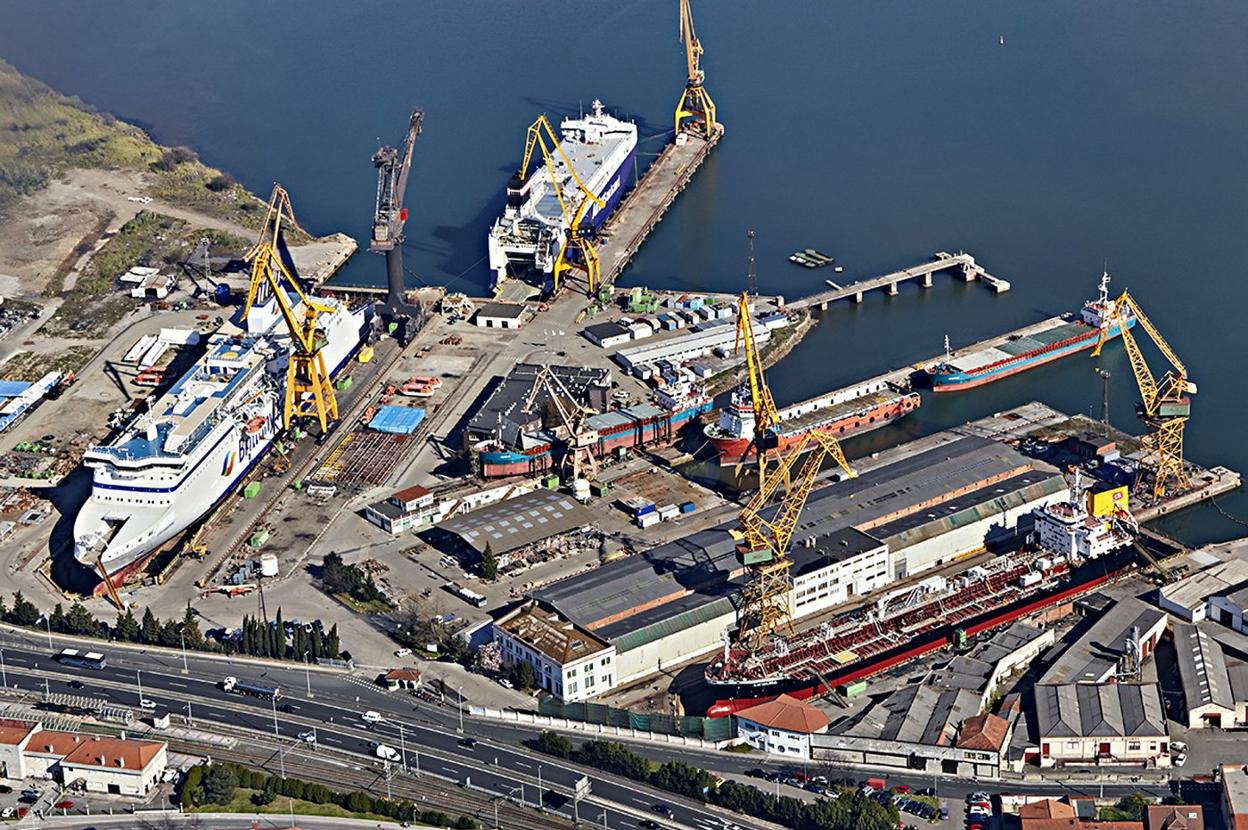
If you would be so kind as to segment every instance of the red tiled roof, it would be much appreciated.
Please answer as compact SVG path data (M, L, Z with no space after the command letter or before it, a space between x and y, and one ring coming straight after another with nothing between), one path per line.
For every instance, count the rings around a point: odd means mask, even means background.
M385 675L385 679L399 681L419 681L421 678L421 674L418 670L412 669L390 669Z
M1146 823L1147 830L1204 830L1203 809L1202 805L1151 805L1147 808Z
M1144 830L1144 823L1136 821L1102 821L1081 819L1076 816L1075 808L1069 803L1052 798L1023 805L1018 812L1022 830Z
M1076 814L1073 806L1065 802L1055 799L1046 799L1025 804L1019 809L1019 820L1032 819L1074 818Z
M26 737L39 728L37 723L16 720L4 719L0 721L0 745L19 745Z
M85 766L133 771L141 771L149 765L165 745L161 742L93 736L88 738L78 742L75 748L64 757L61 764L81 767Z
M393 498L399 501L408 502L429 495L431 491L420 485L414 485L398 491L393 494Z
M963 723L955 745L960 748L976 750L999 752L1005 741L1008 730L1008 722L1001 717L991 714L980 714L966 719Z
M752 706L737 712L736 716L770 728L805 734L812 734L828 726L830 721L827 715L819 709L783 693L774 700Z
M28 742L25 752L65 757L81 743L90 739L89 737L79 733L65 732L53 730L41 730Z

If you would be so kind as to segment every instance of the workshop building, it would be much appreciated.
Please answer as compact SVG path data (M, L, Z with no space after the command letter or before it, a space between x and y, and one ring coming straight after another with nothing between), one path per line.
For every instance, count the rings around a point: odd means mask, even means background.
M1039 762L1042 767L1073 765L1137 765L1149 768L1169 767L1171 761L1169 741L1159 687L1154 683L1069 683L1035 686L1037 732L1040 742Z
M525 306L521 304L494 302L485 302L477 310L473 320L475 326L483 328L510 329L519 329L523 324L526 318L527 310Z
M528 602L508 612L493 622L494 641L498 644L503 662L508 665L526 661L532 666L539 688L566 702L586 700L607 692L616 684L615 647L562 617L558 612L534 602Z
M410 530L418 530L433 524L438 513L433 493L421 485L415 485L393 493L388 499L368 504L365 509L365 518L391 535L399 535Z
M1223 729L1232 729L1248 725L1248 664L1227 657L1221 645L1198 626L1176 622L1172 633L1189 728L1209 727Z
M605 322L589 326L582 330L582 335L591 342L600 347L606 349L614 348L629 342L632 338L632 334L629 329L617 323L611 322Z
M55 780L66 786L80 781L88 792L135 796L147 795L155 787L167 767L167 745L163 742L117 738L43 729L41 723L0 719L0 777L12 780L43 778Z
M804 536L792 545L789 556L793 563L789 571L791 583L790 613L796 618L821 611L882 588L890 582L888 546L877 539L849 526L822 537Z
M739 734L750 746L768 753L790 757L810 758L810 740L812 735L826 733L830 720L822 710L782 693L775 699L740 710L735 713Z

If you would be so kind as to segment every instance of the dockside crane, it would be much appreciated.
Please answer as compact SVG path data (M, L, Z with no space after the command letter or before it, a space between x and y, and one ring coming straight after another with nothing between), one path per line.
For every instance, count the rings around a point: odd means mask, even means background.
M809 433L802 439L794 453L781 459L777 471L764 482L739 515L741 541L736 546L741 563L752 570L744 592L738 634L739 640L752 650L760 648L773 633L793 633L789 596L790 589L788 574L792 564L788 552L796 526L822 465L829 459L835 459L847 476L853 478L856 474L848 464L838 442L831 434L817 430ZM771 511L772 502L787 481L787 486L776 509ZM798 465L798 459L807 449L811 450L795 476L791 473Z
M675 134L680 135L682 127L700 133L708 139L723 129L716 119L715 104L704 86L705 73L700 64L703 48L695 30L690 0L680 0L680 20L679 37L685 48L687 67L687 82L675 111ZM684 119L692 119L687 126L683 125Z
M1154 500L1162 498L1171 484L1182 490L1189 486L1183 455L1185 426L1190 416L1190 394L1196 394L1196 385L1188 379L1187 368L1127 290L1114 302L1092 355L1098 356L1109 335L1109 327L1118 326L1141 396L1137 414L1150 431L1143 439L1147 461L1142 461L1152 473L1151 493ZM1131 330L1132 317L1145 332L1170 365L1158 381L1148 365ZM1137 479L1137 488L1143 486L1142 477Z
M274 298L292 340L292 350L288 367L284 407L284 426L288 429L295 417L316 417L323 433L328 431L330 422L338 420L338 409L328 368L321 350L326 342L318 324L319 315L333 312L334 308L305 293L281 255L281 216L286 215L294 224L294 217L288 194L280 185L275 185L269 212L257 243L246 255L251 265L251 277L242 319L246 320L256 302L267 302L269 296ZM292 304L286 289L293 293L299 302Z
M534 150L540 149L549 178L568 229L553 269L552 295L562 286L564 272L576 268L585 272L589 294L593 293L601 278L600 260L594 244L584 233L583 224L590 206L605 207L605 202L588 188L578 175L546 115L542 113L527 130L525 150L521 166L517 174L519 181L527 181ZM557 154L582 197L574 211L569 205L569 198L560 184L555 159ZM578 251L579 261L575 262L568 256L570 250Z
M573 480L582 478L583 465L587 465L592 474L597 474L597 461L591 449L599 440L597 432L587 428L585 422L589 415L596 414L596 410L581 403L551 369L549 365L544 365L537 374L525 400L524 411L531 411L537 402L539 395L544 391L551 402L560 422L567 434L568 449L562 462L571 469Z
M409 324L418 330L424 323L423 308L406 303L402 249L404 238L404 226L408 213L404 200L416 140L422 129L423 111L417 107L411 114L409 126L401 149L383 145L372 155L372 162L377 171L377 188L370 251L385 255L388 288L386 300L378 304L378 310L383 320L393 325L400 342L405 344L412 333L408 331Z

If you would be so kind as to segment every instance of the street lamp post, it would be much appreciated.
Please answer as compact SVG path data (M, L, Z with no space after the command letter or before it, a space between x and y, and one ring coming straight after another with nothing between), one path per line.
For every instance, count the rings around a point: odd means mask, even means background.
M274 737L280 739L280 735L277 715L276 700L276 694L271 698L273 721Z
M463 687L462 684L459 688L459 699L458 703L459 715L459 730L462 734L464 730L464 707L465 699L463 693Z
M136 679L138 690L138 694L140 707L142 707L142 703L144 699L143 690L141 680L141 670L136 669Z
M187 718L187 725L193 727L193 719L191 703L189 700L186 702Z
M185 637L185 630L180 631L182 658L183 665L182 672L184 675L189 674L189 670L187 660L187 653Z
M7 679L7 670L4 663L4 656L3 649L0 647L0 688L8 688Z
M603 830L608 830L607 810L604 806L602 814L602 824Z
M400 721L399 725L401 750L400 751L400 757L402 769L406 772L407 770L405 744L405 732L403 724Z
M305 668L306 697L310 699L314 697L310 683L310 671L309 652L305 651L303 657Z
M53 642L51 634L50 625L50 618L45 614L45 625L47 633L49 651L54 650Z

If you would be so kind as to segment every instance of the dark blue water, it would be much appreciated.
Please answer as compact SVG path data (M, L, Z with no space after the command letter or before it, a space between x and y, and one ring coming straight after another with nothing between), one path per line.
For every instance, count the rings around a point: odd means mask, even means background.
M1248 448L1238 432L1244 408L1239 330L1244 319L1248 164L1248 54L1242 47L1248 4L1219 0L1194 5L1165 2L996 4L978 2L758 3L701 0L695 8L709 80L727 136L640 254L623 282L670 288L737 290L744 284L746 229L755 228L761 290L795 296L818 289L828 272L807 272L784 261L791 250L812 245L839 257L851 279L913 263L940 249L966 249L1015 288L1005 297L938 277L935 289L838 309L769 376L778 398L790 401L939 351L944 334L960 345L1077 306L1091 294L1106 259L1119 287L1129 285L1183 358L1200 387L1187 442L1191 458L1248 470ZM409 190L408 265L421 279L472 291L485 285L484 236L536 113L573 114L596 97L641 124L644 151L658 151L684 77L674 0L489 3L108 3L8 0L0 27L0 56L60 89L145 126L163 143L188 145L262 194L278 179L290 189L300 221L315 231L367 235L375 183L369 157L379 141L398 142L412 105L427 110ZM1075 357L979 391L932 400L897 433L926 431L1037 398L1069 411L1099 410L1101 389L1090 358ZM1119 345L1100 362L1113 373L1111 406L1116 424L1134 429L1135 386ZM1195 542L1242 532L1206 507L1170 520L1165 528ZM381 261L362 254L348 268L353 279L380 279ZM1236 494L1221 503L1248 517L1248 500Z

